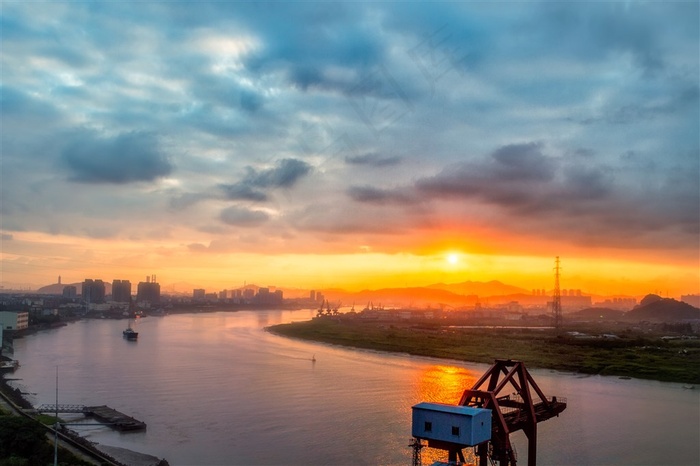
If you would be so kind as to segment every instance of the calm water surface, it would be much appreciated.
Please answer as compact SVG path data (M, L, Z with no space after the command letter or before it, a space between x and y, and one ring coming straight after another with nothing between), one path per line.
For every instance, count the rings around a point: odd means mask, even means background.
M340 348L278 337L263 330L268 325L312 318L316 311L250 311L176 315L140 319L134 327L141 333L137 342L125 341L121 335L127 321L87 320L56 330L46 331L15 341L15 357L23 364L13 377L22 379L15 384L32 393L35 404L55 402L55 371L59 366L59 402L92 405L106 404L149 424L146 432L118 433L104 427L88 426L74 428L92 441L143 452L167 459L171 465L410 465L411 453L407 446L411 433L411 406L421 401L457 402L463 389L470 387L489 366ZM700 387L690 391L679 384L602 377L587 377L532 369L533 377L546 394L567 397L569 406L560 417L539 424L538 464L565 465L700 465ZM523 434L513 436L520 459L525 463L527 451ZM447 459L426 449L422 460Z

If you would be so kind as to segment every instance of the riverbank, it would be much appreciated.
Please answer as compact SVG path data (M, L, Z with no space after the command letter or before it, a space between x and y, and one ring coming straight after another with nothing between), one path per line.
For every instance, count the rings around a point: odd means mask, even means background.
M96 464L110 464L118 466L168 466L168 462L155 456L117 447L90 442L68 429L63 429L60 434L62 447L68 449L75 455L82 456L84 461ZM13 379L0 376L0 398L3 402L1 407L10 414L22 415L25 419L32 419L38 423L40 422L35 415L30 414L34 408L31 402L26 399L19 388L14 388L8 383Z
M351 347L491 364L497 357L524 361L529 367L581 373L646 379L687 384L700 384L700 339L671 339L640 334L600 335L560 334L551 329L513 327L491 328L442 327L436 324L409 324L362 321L358 319L336 319L328 317L302 322L276 325L266 328L272 333L289 337Z

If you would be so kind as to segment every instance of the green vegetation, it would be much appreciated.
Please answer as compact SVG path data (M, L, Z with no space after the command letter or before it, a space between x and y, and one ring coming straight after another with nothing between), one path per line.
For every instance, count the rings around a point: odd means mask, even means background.
M43 424L48 426L52 426L56 424L56 420L58 419L58 422L65 422L59 417L57 418L56 416L45 414L39 414L35 416L35 419Z
M17 465L43 465L53 458L53 450L47 441L46 430L39 424L19 416L5 415L0 417L0 464Z
M453 328L432 324L411 325L370 322L347 319L320 318L311 321L271 326L268 330L279 335L346 346L491 364L497 357L524 361L528 366L590 374L622 376L694 384L700 384L700 340L694 339L667 340L660 337L623 332L616 338L585 338L556 334L553 330L494 328Z
M53 463L54 453L54 447L47 438L47 431L40 423L20 416L11 415L3 412L0 416L0 466L43 466ZM73 465L78 466L91 464L78 459L71 453L59 447L58 458L59 464L64 466Z

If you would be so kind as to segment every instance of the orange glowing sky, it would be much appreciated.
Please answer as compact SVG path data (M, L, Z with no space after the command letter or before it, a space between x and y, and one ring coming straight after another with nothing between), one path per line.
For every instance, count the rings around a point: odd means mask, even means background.
M212 3L198 10L185 3L116 3L94 8L82 3L47 4L41 11L21 3L4 4L2 75L0 282L5 289L36 288L57 282L76 283L88 278L141 280L155 273L165 292L194 286L216 292L249 283L304 289L343 288L350 290L496 280L524 288L552 289L554 256L562 257L561 286L590 293L640 296L652 292L673 297L700 292L699 39L698 4L572 3L530 2L504 10L481 3L394 4L286 3L267 5Z

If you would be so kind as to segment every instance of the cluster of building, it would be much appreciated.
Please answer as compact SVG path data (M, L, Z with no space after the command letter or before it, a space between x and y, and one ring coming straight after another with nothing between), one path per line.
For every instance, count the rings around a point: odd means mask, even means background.
M99 315L118 316L130 315L135 308L142 309L148 309L158 305L161 300L160 286L157 282L155 275L146 277L145 281L138 283L136 296L132 296L132 286L129 280L115 279L111 284L111 293L107 293L107 283L100 279L85 279L80 286L80 290L74 285L64 285L60 296L47 295L3 296L2 307L0 314L0 328L4 330L23 330L27 328L31 318L35 321L45 321L64 313L80 316L90 313L98 313Z
M311 290L307 298L297 298L293 300L285 300L284 294L283 290L270 287L260 287L256 290L252 287L245 287L243 288L207 293L205 289L194 289L192 295L192 302L197 303L217 304L252 305L279 305L291 301L295 301L300 304L313 305L324 302L325 298L322 293Z
M129 280L114 279L112 283L112 290L111 295L106 295L106 289L105 282L99 279L85 279L82 284L81 297L83 302L85 302L88 309L92 309L101 304L124 303L130 304L134 302L132 294L132 286ZM151 276L147 276L145 281L138 283L135 303L142 307L150 307L159 303L161 296L160 284L157 283L155 274ZM68 285L63 288L63 297L68 298L77 298L78 295L76 286Z
M256 287L252 286L215 293L208 293L203 289L194 289L191 297L181 296L161 296L161 287L154 274L137 284L135 296L130 280L114 279L110 284L100 279L89 278L76 285L62 285L59 276L60 294L5 294L1 295L0 329L14 331L28 329L29 323L58 321L60 317L81 317L85 316L119 318L148 313L161 315L165 312L170 312L174 307L186 309L192 306L217 305L249 306L253 308L283 306L292 308L311 307L316 306L325 299L322 293L311 291L306 297L285 299L283 290L272 287Z
M209 293L208 295L204 289L194 289L192 298L194 302L221 302L235 304L282 304L284 300L283 291L279 289L273 291L266 287L261 287L256 291L251 288L247 288L231 290L224 290L218 293Z

